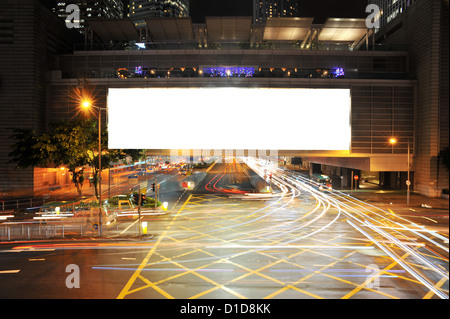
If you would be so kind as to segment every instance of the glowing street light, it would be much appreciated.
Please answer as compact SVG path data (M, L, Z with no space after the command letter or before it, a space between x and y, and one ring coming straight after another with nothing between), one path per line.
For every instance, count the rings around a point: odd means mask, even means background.
M91 106L91 102L86 100L84 102L83 100L82 106L85 108L89 108Z

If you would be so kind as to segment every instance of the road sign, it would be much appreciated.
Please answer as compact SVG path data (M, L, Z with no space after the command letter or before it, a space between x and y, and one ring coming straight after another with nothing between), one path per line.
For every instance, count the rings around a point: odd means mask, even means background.
M407 186L410 186L411 185L411 181L407 180L406 183Z
M358 174L357 176L356 174L354 177L355 180L358 180L359 178Z
M98 230L99 227L98 224L94 223L93 225L93 229L96 230Z

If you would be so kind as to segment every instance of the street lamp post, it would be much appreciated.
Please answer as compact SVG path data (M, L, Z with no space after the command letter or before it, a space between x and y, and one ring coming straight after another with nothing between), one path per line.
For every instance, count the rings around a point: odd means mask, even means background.
M406 180L407 188L407 205L409 205L410 201L410 187L411 183L410 178L410 142L408 139L408 144L407 161L407 181Z
M99 142L98 147L99 155L98 153L99 159L99 163L98 180L99 200L99 237L103 236L102 235L102 201L101 180L101 171L102 173L101 164L101 155L102 151L101 146L101 108L97 108L98 110L98 129L99 133L98 142Z
M101 160L101 155L102 151L101 144L101 111L103 110L107 111L107 108L101 108L93 105L88 101L84 101L82 104L86 109L92 107L98 110L98 147L99 155L98 153L99 161L98 180L99 204L99 237L103 236L102 235L102 201L101 180L101 173L102 169Z
M406 183L407 187L407 205L411 204L410 203L410 187L411 183L410 178L410 142L408 138L407 158L407 179ZM392 146L393 145L397 143L397 139L395 138L390 138L389 142Z

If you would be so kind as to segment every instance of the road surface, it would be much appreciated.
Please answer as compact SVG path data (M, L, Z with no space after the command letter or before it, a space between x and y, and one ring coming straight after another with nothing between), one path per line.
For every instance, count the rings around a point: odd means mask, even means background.
M410 221L399 215L333 190L323 190L298 174L272 166L260 161L250 161L245 164L218 164L200 178L193 190L178 189L179 176L169 174L165 180L172 197L168 214L142 217L148 224L149 236L145 238L73 240L57 242L32 242L1 244L0 249L0 298L78 298L161 299L309 299L395 299L448 298L448 237ZM245 173L246 165L262 175L272 171L272 182L278 191L266 194L256 193ZM79 268L79 288L68 288L67 279L73 279L70 264ZM121 223L122 230L137 221L131 220Z

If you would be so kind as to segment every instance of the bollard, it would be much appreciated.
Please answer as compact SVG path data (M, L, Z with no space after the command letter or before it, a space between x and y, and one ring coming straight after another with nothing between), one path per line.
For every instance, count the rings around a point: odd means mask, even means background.
M142 231L145 236L147 233L147 222L145 221L143 222L142 223Z

